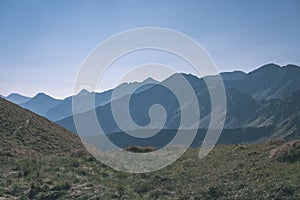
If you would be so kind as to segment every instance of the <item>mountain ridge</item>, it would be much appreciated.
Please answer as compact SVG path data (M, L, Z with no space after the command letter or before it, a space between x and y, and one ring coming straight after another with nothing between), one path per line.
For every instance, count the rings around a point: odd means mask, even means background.
M226 72L221 73L224 83L226 89L235 89L244 93L259 101L264 100L279 99L283 99L289 96L299 89L300 91L300 67L296 65L290 64L283 66L281 66L271 63L263 66L248 73L240 71ZM20 105L31 110L55 122L66 118L72 114L72 96L62 100L58 100L44 94L38 94L28 102ZM177 77L183 75L190 84L198 96L201 95L207 95L208 88L205 83L205 78L209 78L213 80L214 76L208 76L210 77L200 78L191 74L173 74L162 82L168 82L176 85ZM142 82L124 83L114 89L121 95L117 96L114 100L122 97L128 95L130 88L134 87L139 88L134 92L137 94L149 90L156 85L160 83L156 81L148 78ZM81 90L75 97L87 95L95 95L96 107L103 106L112 101L112 96L113 90L109 90L101 93L92 92ZM83 105L75 110L80 112L84 112L92 109L91 105ZM42 96L49 99L39 98L41 100L36 100L38 96ZM139 87L145 82L150 83ZM203 113L208 112L208 109Z
M12 93L7 96L8 97L2 96L2 98L4 98L14 103L19 104L24 103L30 100L32 98L25 96L15 93Z
M38 93L37 95L32 98L28 101L19 105L23 107L24 108L26 108L42 116L46 116L47 111L53 108L63 101L61 100L59 100L52 97L44 93Z

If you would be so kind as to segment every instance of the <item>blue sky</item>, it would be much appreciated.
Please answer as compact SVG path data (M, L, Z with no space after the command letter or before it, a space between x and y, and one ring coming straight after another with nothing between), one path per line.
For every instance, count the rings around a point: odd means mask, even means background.
M300 1L296 0L239 0L235 1L227 0L210 0L206 1L196 0L120 0L94 1L54 0L34 1L0 0L0 7L0 94L6 95L15 92L25 95L32 96L39 92L45 92L55 97L62 98L71 94L76 76L82 63L92 49L106 38L125 30L142 27L161 27L173 29L184 33L193 38L205 48L221 71L243 70L247 72L264 64L272 62L282 65L290 63L300 64L300 11ZM112 69L112 74L120 74L122 64ZM110 88L109 81L111 77L107 76L107 82L102 88ZM181 71L189 73L191 71L181 66ZM124 67L129 64L128 60L123 63Z

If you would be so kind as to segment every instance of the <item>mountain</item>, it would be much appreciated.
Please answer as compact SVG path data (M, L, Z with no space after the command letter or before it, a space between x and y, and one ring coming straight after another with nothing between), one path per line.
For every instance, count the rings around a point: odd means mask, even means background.
M38 155L36 154L45 155L53 154L66 155L76 151L85 151L81 143L80 139L77 135L38 115L6 100L0 98L0 155Z
M45 116L50 120L52 121L56 121L65 117L68 116L72 115L72 99L73 97L68 97L55 106L51 108L47 111ZM96 107L105 104L111 100L111 96L112 90L106 92L100 93L88 92L87 90L83 90L78 93L78 94L74 96L76 98L83 99L87 96L91 95L95 95L95 103ZM82 112L92 109L92 107L88 105L84 104L79 108L76 109Z
M245 72L241 71L234 71L232 72L224 72L220 74L222 77L222 79L227 81L228 80L239 80L245 78L245 77L247 74Z
M241 71L225 72L221 73L226 89L233 88L249 95L256 100L265 100L277 98L281 99L285 98L300 89L300 67L293 65L289 65L281 67L275 64L267 64L247 74L247 73ZM133 92L137 94L149 89L156 85L158 82L150 78L148 78L142 82L124 83L111 90L99 93L95 92L89 92L85 90L74 96L75 97L80 99L87 95L95 95L95 107L102 106L114 100L130 94L133 88L137 89ZM72 96L62 100L55 104L47 105L43 108L36 108L38 104L43 106L44 102L37 102L40 100L35 100L37 105L23 105L27 108L47 118L52 121L56 121L61 120L71 115L72 115ZM187 79L197 94L197 95L205 93L207 89L204 79L188 74L181 74ZM84 112L92 109L92 106L83 104L78 108L75 109L79 112ZM170 82L176 84L179 74L175 74L163 81L166 83ZM205 77L205 78L214 80L214 76ZM114 91L114 99L111 98Z
M38 94L27 102L20 104L22 107L30 110L42 116L45 116L48 111L56 106L62 102L62 100L55 99L43 93L40 93Z
M90 95L95 97L95 107L101 106L106 104L115 99L122 98L120 97L125 96L131 93L134 88L138 88L133 92L135 93L139 93L144 91L154 86L157 81L150 78L148 78L142 82L124 83L111 90L99 93L93 92L89 92L86 90L82 90L81 92L74 96L74 97L78 99L78 100L83 99ZM45 117L52 121L57 121L69 116L72 115L72 97L68 97L62 101L56 106L52 108L47 111ZM92 109L91 105L82 104L81 107L75 109L79 112L84 112ZM112 100L113 91L114 93L114 97Z
M275 64L267 64L247 74L244 78L235 80L228 80L224 82L226 88L234 88L252 96L254 98L258 100L264 100L280 98L284 98L290 95L300 89L300 67L295 65L288 65L281 67Z
M8 95L10 96L4 97L5 99L10 101L11 102L18 104L21 104L26 102L30 100L32 98L28 97L15 93L11 93L13 94Z
M296 138L300 138L300 109L300 90L285 99L275 99L259 101L249 95L232 88L233 89L226 89L227 101L227 110L224 128L230 130L234 130L246 128L260 128L268 130L267 135L261 134L261 138L257 137L256 139L260 139L264 137L269 137ZM166 110L167 117L164 129L176 130L179 126L180 122L180 114L179 103L174 100L175 96L163 87L158 85L141 93L132 95L129 107L131 116L134 122L141 126L149 124L150 120L148 113L150 106L157 103L163 106ZM112 114L111 103L96 108L96 113L100 126L106 134L121 132L121 130L116 123ZM200 128L207 129L209 123L211 110L210 109L210 97L207 91L198 95L201 116L200 119ZM71 116L57 122L59 124L76 133L76 130L72 116ZM126 130L132 130L129 126L125 126L130 123L127 118L123 118L122 122ZM112 102L115 104L124 105L123 97ZM189 121L188 124L183 124L183 128L188 130L190 126L194 123ZM97 131L89 127L91 133ZM78 114L83 116L89 113ZM189 100L187 100L186 105L189 105ZM162 119L156 118L157 122ZM188 106L183 109L189 109ZM154 97L149 99L149 96Z

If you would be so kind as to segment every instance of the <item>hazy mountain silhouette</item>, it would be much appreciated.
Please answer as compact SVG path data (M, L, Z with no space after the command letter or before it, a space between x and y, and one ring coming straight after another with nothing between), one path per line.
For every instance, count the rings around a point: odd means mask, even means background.
M9 101L17 104L21 104L26 102L30 100L32 98L28 97L15 93L13 93L11 94L6 97L3 96L3 98L4 98Z
M234 88L253 97L254 99L259 100L277 98L282 99L290 95L300 89L300 67L293 65L288 65L283 67L273 64L267 64L247 74L241 71L227 72L221 73L226 88ZM35 99L33 104L28 102L29 105L21 102L31 99L17 94L13 94L10 99L14 102L19 104L41 115L46 117L52 121L60 120L72 115L72 97L69 97L56 103L53 103L53 99L48 99L46 102L43 98ZM86 95L95 95L95 107L102 106L112 101L112 92L118 93L113 100L115 100L131 93L132 88L137 88L136 93L140 93L153 87L158 82L150 78L141 83L137 82L129 83L125 83L118 86L113 90L109 90L104 92L98 93L89 92L85 90L76 95L76 97L83 97ZM188 74L182 74L190 83L197 95L205 93L207 89L204 79ZM176 83L179 74L175 74L165 80L164 82ZM89 105L82 104L80 108L76 108L81 112L85 112L93 108ZM214 76L210 76L206 78L214 79ZM45 106L39 107L45 103Z
M139 88L134 92L137 93L142 92L152 87L152 84L158 82L152 79L147 79L142 82L126 83L124 83L118 86L113 90L109 90L101 93L89 92L87 90L83 90L78 94L74 96L80 100L80 99L84 99L86 96L91 95L95 96L95 107L101 106L106 104L112 100L112 95L115 90L114 99L122 98L120 97L127 95L131 93L132 88ZM48 110L45 116L52 121L56 121L72 115L72 97L68 97L56 106ZM82 104L80 108L76 108L77 111L84 112L89 110L93 108L92 107L91 105Z
M221 73L226 88L227 102L227 115L225 125L225 129L236 129L248 127L275 127L272 131L273 136L292 137L298 137L299 123L299 106L297 103L297 95L300 90L300 67L293 65L288 65L283 67L273 64L267 64L249 73L238 71ZM167 115L166 123L164 129L177 129L179 125L180 115L179 103L173 93L152 79L148 79L141 83L125 83L120 85L113 90L109 90L101 93L94 93L84 90L77 94L75 98L82 98L87 95L95 95L95 100L96 112L99 122L106 133L113 133L121 131L112 117L111 102L122 105L125 98L132 92L132 88L137 88L131 97L130 102L130 113L135 123L141 126L149 125L150 119L148 113L150 107L154 104L160 104L166 109ZM40 94L21 105L53 121L59 120L58 123L75 132L75 130L72 114L72 96L62 100L54 99L44 94ZM162 84L175 85L179 90L182 86L177 82L182 75L190 83L197 96L201 112L200 123L200 128L206 129L209 123L211 110L210 99L210 95L207 87L205 83L205 79L214 80L215 76L201 78L188 74L174 74L162 82ZM78 113L85 113L92 109L91 105L82 104L77 109ZM187 97L184 109L189 109L190 99ZM184 125L184 129L189 129L194 122L190 122ZM128 122L125 117L122 123L125 128ZM162 116L155 116L158 122L163 120ZM119 94L112 99L112 92L116 92ZM213 90L216 88L209 88Z
M72 115L72 97L68 97L58 104L47 111L45 116L49 119L53 121L61 119L65 117L66 116ZM83 98L88 95L95 95L96 101L95 99L96 106L99 106L104 104L110 101L111 97L111 93L110 91L101 93L102 94L97 93L89 92L87 90L83 90L75 96L78 98ZM91 109L92 108L90 105L86 105L85 104L81 105L81 108L77 108L83 112Z
M28 101L22 104L20 104L22 107L30 110L42 116L46 116L46 114L49 110L53 108L62 102L62 100L55 99L43 93L40 93Z
M96 93L83 90L74 97L82 100L88 95L95 95L96 116L101 127L111 140L118 146L124 148L132 145L161 147L167 144L175 135L180 123L182 110L193 112L191 105L191 98L186 97L184 104L181 108L177 98L172 92L162 85L173 85L180 91L185 91L179 81L182 76L188 81L195 93L199 104L201 117L195 121L190 120L181 126L187 135L189 134L194 124L199 121L200 126L192 146L199 146L202 142L210 122L211 107L210 94L205 82L206 78L213 82L216 77L212 76L200 78L190 74L175 74L160 83L149 78L143 82L125 83L120 85L113 90L100 93ZM221 73L226 88L227 106L225 125L218 143L223 144L245 143L263 141L275 137L290 139L300 138L300 78L299 67L292 65L281 67L274 64L268 64L247 74L239 71ZM47 120L7 102L3 99L1 103L3 114L2 120L6 131L14 134L5 136L3 142L15 135L19 141L15 145L23 144L17 152L23 152L23 146L30 145L35 148L36 152L40 145L34 146L38 142L31 138L39 136L33 135L23 138L17 134L30 131L34 134L39 129L49 133L53 129L64 137L68 138L63 129L54 126ZM58 124L76 133L72 112L72 96L60 101L42 93L40 93L31 99L17 94L11 94L8 98L12 101L18 102L21 106L30 110L53 121L59 119ZM165 120L166 122L162 130L156 135L146 139L135 138L121 131L114 118L111 109L112 103L126 108L125 101L130 95L129 108L131 117L136 124L143 127L149 125L150 121L149 110L152 105L158 104L164 107L166 112L166 119L160 113L154 115L154 125L138 132L143 135L156 128L161 121ZM76 109L78 115L86 115L91 112L92 106L83 103ZM95 145L102 145L102 136L91 136L87 135L85 139ZM128 116L121 116L121 125L128 131L136 132L129 124ZM89 134L98 131L88 124ZM52 141L57 137L50 134L46 140ZM8 145L4 143L2 152L8 151ZM32 123L32 115L35 120L33 128L27 125ZM213 91L219 87L216 83L209 91ZM7 112L16 113L20 118L7 114ZM25 139L31 142L24 144ZM112 97L113 91L117 95ZM220 118L226 114L220 114ZM11 124L14 119L15 125ZM51 150L46 147L45 151Z

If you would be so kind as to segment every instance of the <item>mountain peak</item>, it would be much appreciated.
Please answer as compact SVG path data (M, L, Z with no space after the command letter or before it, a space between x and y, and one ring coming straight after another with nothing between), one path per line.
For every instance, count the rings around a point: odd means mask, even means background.
M2 97L6 99L6 100L10 100L9 101L17 104L21 104L26 102L30 100L30 97L24 96L17 93L12 93L10 94L6 97Z
M89 90L83 89L75 96L83 96L93 93L88 91Z
M7 97L18 96L22 96L20 94L16 93L12 93L7 96Z
M259 68L252 71L247 74L250 75L256 75L254 76L261 74L273 74L273 73L282 69L283 68L278 65L273 63L268 63L270 64L266 64L260 67Z
M37 97L50 96L45 94L45 93L39 93L34 96Z
M157 83L158 81L152 78L153 77L149 77L142 82L144 83Z
M49 95L46 94L41 92L41 93L36 94L31 100L42 99L57 100L55 99Z
M281 66L278 65L273 63L268 63L270 64L266 64L256 70L276 70L281 69Z
M58 105L62 100L59 100L52 97L44 93L38 93L37 95L28 101L22 104L19 104L24 108L26 108L44 117L48 110Z

